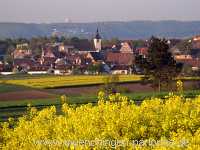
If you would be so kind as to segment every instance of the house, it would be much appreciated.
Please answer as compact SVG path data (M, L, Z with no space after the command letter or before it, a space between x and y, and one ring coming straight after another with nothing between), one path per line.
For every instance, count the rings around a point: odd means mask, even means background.
M133 53L133 49L130 43L126 42L122 42L121 44L121 48L118 50L122 53Z
M55 65L66 65L67 64L66 59L62 58L57 58L55 62Z
M83 62L83 56L79 54L74 54L76 53L68 55L64 58L66 58L68 64L69 63L71 65L81 65Z
M146 58L148 54L148 47L139 47L141 48L137 48L135 52L136 56L137 55L143 56L143 58Z
M55 58L55 54L54 54L52 49L51 48L47 48L47 49L42 51L42 57L51 58Z
M102 64L100 70L101 73L106 73L107 74L111 73L111 69L107 64L103 63Z
M191 66L193 71L199 70L200 66L200 60L198 58L194 58L192 59L184 60L180 60L177 62L183 62L181 63L186 64L190 66Z
M126 74L124 75L131 74L132 73L132 69L129 68L131 67L126 66L122 65L124 66L120 65L117 65L111 68L111 74Z
M18 44L16 47L16 48L12 54L13 58L16 59L20 59L27 58L32 56L32 52L29 48L28 44L26 43L22 44Z
M55 74L59 75L70 74L72 73L72 69L70 64L65 60L67 59L61 58L63 59L58 58L55 62L54 73Z
M56 65L56 66L54 70L54 74L57 75L68 75L72 74L72 67L69 65Z
M110 49L111 51L115 52L119 52L120 48L121 50L122 45L118 43L119 44L113 45L112 46ZM106 49L108 50L110 48Z
M132 66L134 62L134 55L131 53L126 53L112 52L108 52L105 57L106 57L105 60L106 63L114 65L114 64L119 65L121 65Z
M178 62L180 62L184 64L188 65L192 67L192 70L195 70L193 71L198 70L199 70L200 66L200 59L198 58L194 58L190 55L177 55L179 56L175 56L175 60Z
M39 60L41 65L47 66L51 66L51 68L54 64L57 58L56 57L53 52L51 48L46 48L48 49L43 50L45 49L42 50L42 54L40 59Z
M18 49L28 49L29 45L28 43L23 43L21 44L17 44L16 47Z
M32 67L32 65L33 67L36 62L33 60L28 58L24 58L22 59L14 59L13 63L13 67L19 70L20 72L22 70L27 71L31 69Z
M31 50L20 50L16 49L12 54L14 59L22 59L27 57L31 57L32 53Z
M86 54L86 59L91 59L91 62L94 63L103 62L103 58L104 60L102 53L98 52L90 52Z
M192 60L192 56L190 55L176 55L174 56L175 60Z
M55 64L55 62L57 58L55 57L44 57L40 59L40 64L44 66L46 66L53 67Z
M74 48L74 46L72 45L67 45L61 44L60 46L59 44L58 50L59 52L68 53L72 52Z

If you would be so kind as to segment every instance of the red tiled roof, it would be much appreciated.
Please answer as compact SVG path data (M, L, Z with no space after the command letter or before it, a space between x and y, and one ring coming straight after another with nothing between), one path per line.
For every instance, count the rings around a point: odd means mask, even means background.
M198 59L180 59L176 61L181 62L185 64L191 65L193 67L200 67L200 60Z
M106 56L106 62L111 63L123 65L132 65L134 60L134 58L133 54L129 53L120 53L108 52Z
M146 47L141 47L143 48L138 48L137 51L140 55L147 55L148 53L148 48Z
M54 63L55 63L56 59L57 58L51 57L45 57L41 60L43 61L43 65L50 65Z
M34 65L34 61L30 59L16 59L15 58L14 63L15 66L19 65L19 66L23 64L30 65L28 66L33 66Z

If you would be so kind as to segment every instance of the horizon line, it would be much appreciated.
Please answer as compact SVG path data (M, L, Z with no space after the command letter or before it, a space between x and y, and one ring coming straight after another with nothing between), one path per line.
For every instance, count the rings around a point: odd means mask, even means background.
M95 23L93 24L98 23L96 24L101 23L111 23L109 22L113 23L111 22L116 23L120 23L135 22L167 22L171 21L176 22L200 22L200 20L180 20L176 19L160 20L152 20L148 19L150 20L146 19L144 20L140 19L142 20L130 20L124 21L120 20L106 21L89 21L83 22L81 21L77 22L79 21L63 22L65 21L61 22L37 22L21 21L17 22L19 21L14 22L16 21L0 21L0 23L9 23L24 24L90 24Z

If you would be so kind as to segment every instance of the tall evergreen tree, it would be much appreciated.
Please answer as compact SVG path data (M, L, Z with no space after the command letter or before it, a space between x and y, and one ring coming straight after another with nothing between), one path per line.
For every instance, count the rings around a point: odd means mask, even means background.
M170 51L169 52L169 47L167 43L167 40L163 39L159 39L154 37L150 38L148 55L146 58L141 57L137 57L136 60L136 62L141 69L143 69L144 75L143 80L146 81L151 81L153 87L158 89L160 92L163 87L167 87L169 88L173 80L180 73L182 69L182 65L181 63L177 63L173 57Z

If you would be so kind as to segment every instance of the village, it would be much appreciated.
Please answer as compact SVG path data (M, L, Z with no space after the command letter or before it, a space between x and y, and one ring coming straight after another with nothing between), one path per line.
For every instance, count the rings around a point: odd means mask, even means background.
M98 28L93 39L93 43L92 47L88 48L77 49L74 45L68 45L62 42L47 43L43 45L41 51L40 56L35 57L32 51L29 47L28 43L17 44L15 50L10 54L13 59L13 61L10 67L5 67L8 63L1 61L0 64L0 73L4 75L13 74L25 73L32 74L44 74L67 75L73 75L82 74L86 75L91 74L95 75L100 74L142 74L141 68L138 68L135 62L135 57L141 56L144 58L148 56L148 40L144 41L147 43L145 45L136 47L128 40L121 41L116 45L103 46L102 42L102 38ZM177 62L182 62L186 67L188 72L188 68L193 71L198 71L200 66L199 53L200 55L200 37L196 36L191 39L187 41L186 50L181 50L175 46L178 44L177 40L172 39L168 40L169 47L174 57ZM11 68L11 70L5 69L7 68Z

